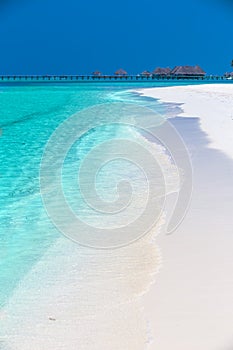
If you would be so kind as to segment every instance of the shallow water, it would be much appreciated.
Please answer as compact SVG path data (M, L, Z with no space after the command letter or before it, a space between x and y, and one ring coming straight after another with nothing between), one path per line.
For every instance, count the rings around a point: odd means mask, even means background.
M0 154L1 164L1 171L0 184L1 194L0 198L1 204L1 227L0 234L1 244L0 279L2 288L0 290L0 305L4 304L13 289L21 278L40 257L53 241L58 238L59 234L47 217L41 201L39 185L39 167L45 145L52 133L58 125L71 115L85 108L98 104L119 101L119 92L126 88L110 86L50 86L46 86L0 87L0 126L2 130ZM88 138L82 141L83 156L92 145L93 139ZM100 132L97 136L101 139L114 136L114 130L110 130L110 134ZM68 157L68 161L72 160L72 151ZM87 120L87 126L92 122Z
M148 107L162 114L162 108L155 100L143 98L129 91L130 85L121 86L102 85L16 86L0 86L0 126L2 130L0 154L1 164L0 190L1 195L0 200L1 229L0 234L0 276L1 336L6 338L6 346L23 349L35 348L40 338L45 340L37 348L42 350L49 340L53 341L52 348L59 332L66 338L66 329L69 328L71 333L67 340L73 341L73 345L69 344L69 349L75 349L76 341L83 341L81 349L99 349L101 343L111 341L106 335L114 327L118 329L112 349L120 349L128 342L128 348L140 349L147 342L148 330L138 300L139 296L147 290L159 266L159 255L156 248L152 242L159 230L162 221L143 239L127 247L116 250L104 252L79 246L61 235L47 215L41 199L39 179L40 164L46 143L56 128L70 116L87 108L96 105L122 101ZM83 219L95 226L117 226L128 225L129 218L139 215L146 201L146 184L142 171L136 169L134 164L123 162L108 164L107 172L99 173L96 186L100 196L111 202L116 196L115 187L121 178L130 179L137 194L134 199L133 214L129 210L121 222L99 220L99 216L93 217L88 211L80 193L75 187L77 169L91 148L105 141L119 139L139 140L160 158L160 162L167 172L168 178L172 175L170 160L161 147L151 143L138 134L135 130L117 125L91 130L76 142L68 152L64 164L63 184L66 200L70 202L74 212L81 213ZM132 327L127 330L129 334L125 334L125 321L121 323L122 318L132 320ZM67 344L61 337L55 349L67 349ZM91 328L96 338L95 348L90 342ZM89 127L95 121L88 119L79 121ZM50 327L49 316L61 321ZM77 325L81 322L82 327L77 335ZM78 310L75 316L72 308ZM111 317L113 308L115 317ZM52 171L56 171L55 163ZM52 332L47 330L48 324Z

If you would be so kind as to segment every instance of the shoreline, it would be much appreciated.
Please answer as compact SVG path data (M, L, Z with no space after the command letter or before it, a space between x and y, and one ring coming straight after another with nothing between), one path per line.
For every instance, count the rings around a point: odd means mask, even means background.
M232 230L233 222L232 214L233 192L232 184L233 166L233 141L230 137L233 130L233 121L230 117L233 106L232 98L233 86L200 85L195 86L160 88L137 90L141 95L158 99L163 104L170 122L174 125L183 138L190 153L194 171L193 180L193 196L189 210L183 222L173 235L168 235L164 232L160 233L156 241L162 254L163 263L155 284L144 298L144 304L146 316L150 324L153 343L149 346L149 350L165 350L173 348L181 350L197 350L230 349L233 345L232 327L233 319L233 308L232 304L233 284L232 272L233 268L233 259L231 251L233 244Z
M142 350L150 341L147 321L145 317L142 302L145 293L147 294L157 277L161 262L160 252L157 247L156 239L164 224L163 215L148 234L132 243L118 249L108 250L98 250L79 245L62 236L48 249L37 263L20 282L12 294L2 312L2 320L0 336L3 346L16 350L35 348L39 350L46 349L74 350L78 348L85 350L99 350L105 345L107 349L118 350L126 348L130 350ZM178 185L168 180L172 168L169 159L161 148L150 144L148 140L139 133L135 133L135 137L146 147L155 152L160 162L167 170L167 180L171 190Z
M175 116L190 117L195 117L199 118L202 131L207 133L210 142L209 147L223 151L226 154L233 159L233 140L232 136L233 132L233 85L223 84L206 84L201 85L192 85L145 89L136 90L136 92L141 94L143 96L157 99L162 103L167 103L178 104L181 108L181 113ZM224 140L222 137L224 134Z
M233 193L232 185L233 161L223 153L212 148L214 143L214 134L210 144L210 136L200 128L200 121L210 117L207 106L203 117L199 118L197 108L206 103L206 97L209 93L196 92L196 104L191 97L191 118L181 108L188 106L189 102L184 103L174 93L181 88L190 94L190 88L198 90L201 86L160 88L140 90L141 95L154 94L153 98L158 98L157 93L165 94L165 103L161 103L161 112L167 109L167 117L184 139L190 153L194 167L194 187L193 198L190 209L182 224L173 235L165 235L164 226L158 228L159 234L154 232L133 244L110 253L90 250L74 244L62 236L45 252L43 256L24 278L20 282L0 315L0 321L4 323L0 333L0 345L16 350L36 348L41 349L76 349L78 343L80 349L100 349L104 343L110 349L148 350L167 350L172 348L182 350L207 350L232 348L233 342L232 335L233 309L232 303L233 285L231 278L233 267L232 249L233 243L232 233L233 221L232 213ZM171 97L167 96L167 90L171 90ZM221 109L222 103L216 102L217 106ZM112 329L118 330L113 335ZM215 126L218 120L216 113Z

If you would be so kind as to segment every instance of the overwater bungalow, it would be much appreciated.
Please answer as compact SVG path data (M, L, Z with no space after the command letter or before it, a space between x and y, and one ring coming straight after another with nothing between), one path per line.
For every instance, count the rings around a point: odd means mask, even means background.
M93 72L92 75L97 76L101 76L102 74L102 72L101 72L97 70L98 71Z
M118 76L125 76L129 74L125 71L126 70L120 69L118 70L114 73L114 74Z
M230 72L228 72L224 74L224 77L228 79L233 79L233 72L228 73Z
M182 78L197 77L203 77L207 74L206 73L200 66L196 65L197 66L176 66L170 73L171 76L182 77Z
M153 75L148 71L144 71L139 75L142 77L150 77Z
M165 68L157 67L153 72L153 76L157 76L158 78L158 76L162 77L169 76L171 72L171 69L169 67Z

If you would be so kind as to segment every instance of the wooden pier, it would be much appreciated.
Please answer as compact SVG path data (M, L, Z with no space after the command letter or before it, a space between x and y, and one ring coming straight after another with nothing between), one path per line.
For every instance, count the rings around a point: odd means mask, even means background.
M33 83L48 82L55 83L62 82L145 82L168 81L188 81L186 80L195 81L227 81L228 79L224 76L218 76L214 75L201 77L199 76L185 77L187 76L161 76L155 75L157 76L129 75L68 75L2 75L0 78L0 83L4 82L11 83L18 83L35 82Z

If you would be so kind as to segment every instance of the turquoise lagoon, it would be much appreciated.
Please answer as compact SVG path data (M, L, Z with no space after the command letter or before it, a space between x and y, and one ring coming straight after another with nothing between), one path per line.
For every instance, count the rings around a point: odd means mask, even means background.
M72 115L86 108L99 104L122 101L144 105L161 112L162 108L156 100L144 98L131 92L132 89L147 87L152 87L151 83L132 84L128 83L70 84L34 84L28 85L18 84L0 84L0 125L1 131L0 146L0 307L6 304L12 293L22 279L56 239L61 235L48 218L41 199L39 183L39 173L41 158L46 144L54 130L65 120ZM96 139L113 138L119 130L112 129L107 132L96 131ZM90 147L90 138L86 137L82 142L83 155ZM72 163L72 152L67 159ZM91 125L92 121L86 120L87 125ZM163 82L156 85L163 86Z
M73 114L85 108L95 105L118 101L122 98L127 100L134 99L127 91L131 88L130 84L118 85L106 85L102 84L80 85L75 84L57 85L48 85L0 86L0 126L1 130L0 145L0 192L0 292L0 306L4 305L14 289L22 278L43 254L50 245L60 235L48 218L44 209L40 195L39 180L40 163L44 148L49 138L53 132L62 122ZM87 125L92 122L87 119ZM136 103L138 98L134 97Z

